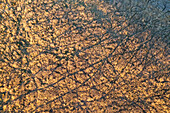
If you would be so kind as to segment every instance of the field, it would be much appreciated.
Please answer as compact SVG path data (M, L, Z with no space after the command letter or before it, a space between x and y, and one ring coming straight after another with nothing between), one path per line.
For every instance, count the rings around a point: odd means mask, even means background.
M142 1L129 0L118 2L113 2L98 0L15 0L1 0L0 3L0 112L5 113L21 112L26 113L68 113L132 113L168 113L170 104L169 98L170 94L169 60L169 36L169 21L170 17L168 11L163 11L156 7L151 5L149 0L140 0Z

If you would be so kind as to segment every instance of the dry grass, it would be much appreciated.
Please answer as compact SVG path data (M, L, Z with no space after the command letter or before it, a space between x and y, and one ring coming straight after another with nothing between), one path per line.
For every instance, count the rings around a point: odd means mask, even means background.
M164 15L166 14L144 2L147 6L140 7L144 4L137 3L115 4L111 5L106 2L102 2L98 0L81 0L77 2L70 0L66 2L58 0L32 0L4 1L0 3L0 54L0 96L1 112L88 112L94 112L98 113L102 112L106 112L110 113L115 112L162 112L167 113L169 104L169 64L168 19Z

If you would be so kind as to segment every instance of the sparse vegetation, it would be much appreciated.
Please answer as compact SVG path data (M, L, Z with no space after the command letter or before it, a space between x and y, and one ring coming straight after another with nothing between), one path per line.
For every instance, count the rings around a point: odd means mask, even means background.
M169 12L164 10L163 11L151 5L152 0L141 0L138 2L134 0L130 0L115 2L116 0L105 1L99 0L44 0L2 0L0 3L0 106L0 112L74 112L88 112L96 113L104 112L108 113L121 112L142 112L146 113L153 112L159 112L168 113L169 111L169 37Z

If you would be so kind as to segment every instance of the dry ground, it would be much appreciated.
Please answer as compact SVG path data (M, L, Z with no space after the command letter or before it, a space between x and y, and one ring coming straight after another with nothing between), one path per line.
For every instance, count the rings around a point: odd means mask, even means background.
M149 2L132 2L124 2L111 4L107 2L96 0L79 0L78 2L71 0L63 1L65 0L19 0L15 1L9 0L2 0L0 3L0 98L1 112L50 112L67 113L65 112L77 113L81 112L88 113L99 113L104 112L108 113L119 112L126 113L130 112L143 113L157 113L168 113L169 109L169 84L169 39L168 25L169 20L167 12L163 12L156 8L149 5Z

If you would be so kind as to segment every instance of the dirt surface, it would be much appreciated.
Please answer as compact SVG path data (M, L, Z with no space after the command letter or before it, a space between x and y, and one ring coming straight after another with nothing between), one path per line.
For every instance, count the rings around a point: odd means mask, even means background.
M77 1L69 0L19 0L15 1L9 0L0 1L0 106L0 112L18 112L55 113L77 113L81 112L88 113L116 113L127 113L131 112L140 113L158 113L168 113L170 104L169 98L170 94L169 87L169 51L169 16L168 12L162 11L158 8L151 6L149 2L136 2L132 0L123 2L115 2L111 5L109 1L91 0L81 0Z

